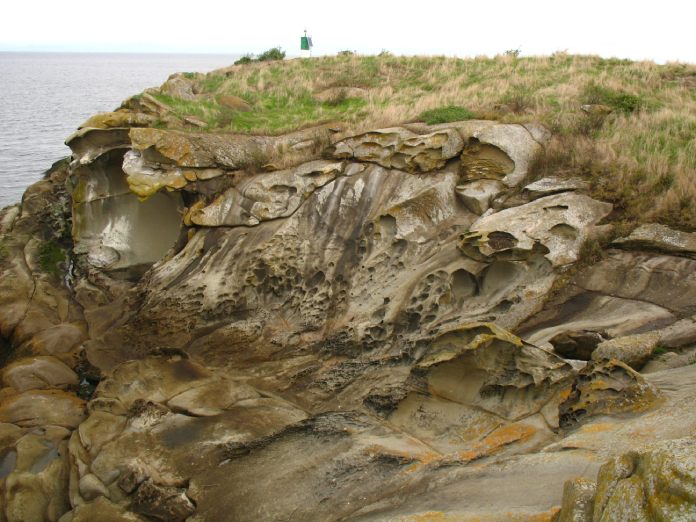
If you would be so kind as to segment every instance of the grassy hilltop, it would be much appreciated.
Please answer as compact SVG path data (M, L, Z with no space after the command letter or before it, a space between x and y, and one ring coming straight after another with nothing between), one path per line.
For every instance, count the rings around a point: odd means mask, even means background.
M590 180L596 197L614 202L621 219L631 222L656 220L683 229L696 229L696 65L659 64L558 53L548 57L499 56L494 58L398 57L384 53L378 56L341 55L333 57L250 63L203 74L184 74L185 78L194 82L195 100L186 101L162 93L153 95L177 117L193 116L205 124L205 131L277 134L322 122L339 121L354 132L416 121L436 123L469 118L495 119L505 122L542 121L555 136L535 170L535 175L578 175ZM220 102L232 96L243 99L247 106L236 108Z

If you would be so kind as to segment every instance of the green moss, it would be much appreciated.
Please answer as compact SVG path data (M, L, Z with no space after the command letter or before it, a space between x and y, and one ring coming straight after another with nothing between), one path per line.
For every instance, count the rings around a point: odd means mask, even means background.
M668 350L664 347L659 345L655 347L653 351L653 355L662 355L668 352L670 350Z
M39 247L38 252L38 260L41 270L46 273L51 275L58 276L62 271L62 266L65 261L65 253L61 247L54 241L43 241Z
M460 106L447 106L425 111L419 115L419 119L430 125L472 119L474 116L472 112L465 108Z

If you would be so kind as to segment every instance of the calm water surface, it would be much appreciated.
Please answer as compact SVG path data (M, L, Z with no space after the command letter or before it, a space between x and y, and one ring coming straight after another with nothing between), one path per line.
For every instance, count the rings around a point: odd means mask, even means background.
M26 187L41 178L42 173L54 162L68 155L71 151L62 143L82 122L95 113L109 111L118 107L122 100L147 88L160 85L174 72L205 72L231 64L240 55L201 55L65 53L0 53L0 207L19 201Z

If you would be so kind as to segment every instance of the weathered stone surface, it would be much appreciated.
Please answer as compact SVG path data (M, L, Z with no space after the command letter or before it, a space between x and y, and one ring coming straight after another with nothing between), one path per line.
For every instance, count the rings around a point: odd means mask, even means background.
M23 427L36 427L48 425L62 426L68 428L75 428L84 418L84 402L73 395L59 390L30 390L20 393L6 388L0 391L0 422L13 423Z
M522 206L501 211L481 218L471 226L469 232L462 235L459 247L463 253L477 260L491 259L514 260L525 259L535 253L542 254L555 266L564 265L576 261L580 248L594 225L610 212L612 205L594 200L584 195L565 193L557 196L548 196Z
M518 338L492 325L481 323L446 332L434 339L427 355L416 367L416 371L423 374L429 393L448 400L488 411L509 420L516 420L539 412L546 403L570 388L572 373L570 366L557 357L538 348L526 345Z
M459 197L469 210L476 214L481 215L489 209L492 201L505 187L501 181L484 179L470 182L462 185L458 185L456 190Z
M151 125L156 121L155 117L151 115L123 109L115 111L97 114L91 117L82 124L79 128L98 129L122 128L133 127L139 127Z
M583 478L577 478L577 479L566 481L563 490L563 497L561 510L554 522L592 522L594 511L594 499L597 487L596 483Z
M692 438L686 438L661 442L614 458L600 468L597 478L597 489L594 504L594 520L600 521L623 520L649 521L660 520L686 521L696 518L696 441Z
M123 506L114 503L103 497L99 497L94 501L76 506L73 510L65 514L60 520L60 522L93 522L97 520L101 522L146 522L147 519L137 514L130 511Z
M29 432L17 440L13 449L5 455L0 476L0 519L9 521L55 522L70 508L67 492L68 483L67 438L69 430L52 426Z
M639 334L615 338L610 340L602 341L592 353L592 360L603 360L616 359L622 361L636 370L640 370L653 353L659 342L660 336L658 332L648 332L650 333Z
M192 223L203 226L252 226L264 221L291 216L314 191L332 181L343 172L344 163L319 160L303 164L293 169L258 175L225 192L208 205L191 212L189 218Z
M336 143L334 156L338 158L352 158L362 161L374 162L384 167L412 171L427 172L443 168L447 160L454 157L461 152L463 145L462 138L456 130L452 129L439 130L428 134L418 135L403 128L397 128L381 129L345 139Z
M180 488L160 486L149 481L144 481L133 495L132 506L133 511L161 521L181 522L187 518L195 512L195 507L186 495L184 488Z
M48 356L37 356L13 362L2 369L2 381L5 386L10 386L21 392L32 389L53 388L60 388L78 384L78 378L74 371L68 366L54 357Z
M138 114L175 118L148 93L126 103L119 116L106 115L74 139L75 156L70 168L77 257L62 289L60 277L41 273L41 244L48 238L60 238L58 195L66 179L53 176L28 191L20 208L0 214L6 258L0 257L0 347L11 355L0 397L0 500L3 517L74 520L417 520L447 517L459 520L543 520L587 514L589 497L577 480L561 507L562 486L568 479L594 478L601 462L646 443L683 437L696 431L694 365L657 371L641 377L620 361L593 361L576 376L582 362L567 363L550 351L554 345L567 356L589 358L597 335L619 338L653 330L678 359L689 355L694 316L693 260L686 256L609 249L604 260L575 274L570 268L584 239L595 235L610 206L575 193L581 186L548 179L521 190L531 160L549 136L541 126L472 121L432 126L416 124L340 140L337 149L354 139L363 156L305 163L279 171L275 166L318 156L330 130L315 129L275 138L137 128ZM466 184L493 186L497 193L467 206L460 193ZM177 204L140 214L138 198L180 197ZM87 408L71 393L78 373ZM143 247L120 268L113 268L130 250ZM156 253L150 247L171 231L167 244Z
M635 229L629 236L615 240L612 244L621 248L634 249L640 249L655 250L667 253L671 253L685 255L692 257L696 256L696 234L671 229L663 225L657 224L644 224Z
M184 168L220 168L228 170L234 170L266 163L276 155L301 144L318 142L328 139L329 131L327 127L322 126L275 137L203 133L189 133L151 128L131 128L128 134L133 149L138 150L147 163L161 163Z
M122 170L123 154L113 152L103 155L90 165L75 170L76 176L73 203L73 226L72 233L75 243L75 253L86 255L90 263L98 268L115 271L122 271L150 265L162 257L178 238L181 225L182 200L180 194L159 192L143 202L129 189L126 178Z
M579 372L573 385L572 391L569 396L559 407L560 422L562 426L569 426L584 418L602 414L613 414L625 412L640 412L654 405L659 397L658 391L638 373L631 369L628 365L616 360L602 360L591 362Z
M197 96L194 92L194 83L188 78L180 74L176 74L169 77L168 79L159 89L162 94L181 100L190 101L197 99Z
M541 137L538 133L534 134L522 125L493 124L481 126L472 132L469 136L461 157L465 175L468 179L500 179L507 187L514 187L520 185L526 177L530 166L535 157L541 152L543 145L536 139Z

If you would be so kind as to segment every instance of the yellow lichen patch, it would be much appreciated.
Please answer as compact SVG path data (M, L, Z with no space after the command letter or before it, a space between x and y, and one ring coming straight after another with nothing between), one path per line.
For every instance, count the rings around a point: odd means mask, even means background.
M516 423L500 427L478 442L469 450L458 453L458 457L464 461L468 461L488 456L511 444L528 440L537 432L537 429L527 424Z
M134 128L128 133L134 149L143 150L153 147L163 156L172 160L180 166L197 166L192 164L193 158L193 149L190 139L184 136L174 132L170 132L152 128Z
M581 427L580 432L585 433L599 433L609 431L613 431L621 427L616 423L598 423L594 424L586 425Z
M193 215L206 206L205 200L198 200L186 210L183 217L183 221L184 225L189 226L193 226L194 224L191 219Z
M144 126L150 125L154 123L155 119L152 115L126 110L121 110L113 112L100 113L91 117L80 126L83 128L96 128L100 129L125 127Z

